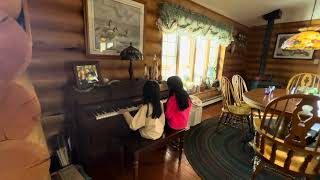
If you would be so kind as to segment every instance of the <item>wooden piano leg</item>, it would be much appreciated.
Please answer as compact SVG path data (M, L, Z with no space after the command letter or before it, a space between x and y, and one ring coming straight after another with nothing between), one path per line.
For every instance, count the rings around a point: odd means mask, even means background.
M139 176L139 153L134 153L134 180L138 180Z

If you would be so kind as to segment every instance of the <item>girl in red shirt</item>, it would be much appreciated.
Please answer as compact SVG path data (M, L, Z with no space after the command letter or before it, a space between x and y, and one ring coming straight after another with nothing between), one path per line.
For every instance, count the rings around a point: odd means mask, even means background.
M173 77L168 78L167 83L169 90L169 97L166 106L166 110L165 114L168 126L173 129L177 130L184 129L186 128L188 123L190 111L192 106L191 105L191 101L187 92L184 90L182 81L181 81L180 77L176 76L171 76Z

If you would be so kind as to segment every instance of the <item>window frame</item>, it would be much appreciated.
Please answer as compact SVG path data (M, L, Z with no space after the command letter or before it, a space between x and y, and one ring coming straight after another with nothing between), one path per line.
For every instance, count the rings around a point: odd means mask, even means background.
M224 61L226 47L222 46L218 44L217 46L216 53L216 70L215 72L216 76L214 80L220 79L222 77ZM196 58L197 50L197 38L189 38L190 44L190 50L189 61L192 65L190 68L191 72L190 75L190 79L193 83L194 82ZM208 74L208 73L210 58L211 42L212 40L207 39L206 41L207 45L206 44L205 58L203 70L202 82L205 82L207 78ZM179 75L180 65L180 50L181 36L178 34L176 34L176 62L175 67L176 65L175 75ZM161 48L162 46L161 53L161 57L163 57L163 42L164 44L163 38L165 34L166 33L162 33ZM163 62L161 59L160 69L161 67L161 76L164 77L162 73L163 73L162 68L163 64L161 63Z

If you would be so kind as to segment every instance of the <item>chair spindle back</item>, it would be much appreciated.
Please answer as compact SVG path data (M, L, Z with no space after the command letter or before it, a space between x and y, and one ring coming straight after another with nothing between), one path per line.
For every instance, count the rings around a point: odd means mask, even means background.
M221 82L221 88L223 100L223 108L227 110L229 105L233 105L233 88L231 83L227 77L223 76L222 75Z
M295 94L281 97L274 100L267 105L264 115L261 121L260 127L256 127L255 146L258 147L259 154L264 155L266 143L271 143L271 153L269 161L275 163L277 150L283 149L287 149L288 154L284 162L283 168L288 171L292 160L298 156L304 157L304 159L299 167L299 173L306 173L307 167L310 167L309 162L316 163L316 167L312 170L314 174L319 174L320 164L320 147L319 149L320 141L319 135L320 127L320 97L309 95ZM310 175L310 170L307 171Z
M320 76L316 74L310 73L301 73L293 76L289 81L288 86L287 84L287 89L291 94L295 94L297 92L297 88L300 87L313 87L319 89L320 87Z
M248 90L245 82L243 78L239 75L234 75L232 78L232 83L234 91L234 99L237 105L240 105L243 100L243 96L244 92L247 92Z

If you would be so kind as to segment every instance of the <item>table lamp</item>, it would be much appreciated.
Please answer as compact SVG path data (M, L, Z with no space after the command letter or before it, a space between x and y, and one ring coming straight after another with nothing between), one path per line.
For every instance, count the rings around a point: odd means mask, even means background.
M123 50L120 54L121 60L130 60L129 68L128 69L130 80L132 80L133 76L133 72L132 61L136 61L141 60L143 59L142 54L140 51L132 46L132 43L130 43L130 46Z

